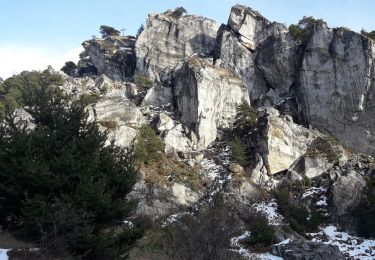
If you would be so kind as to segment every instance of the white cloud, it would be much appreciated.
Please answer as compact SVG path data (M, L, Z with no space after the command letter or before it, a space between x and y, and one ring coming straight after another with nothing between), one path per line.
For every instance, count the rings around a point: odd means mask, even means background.
M10 44L0 46L0 77L5 79L13 75L21 72L25 70L42 70L46 69L48 65L50 65L57 70L58 70L64 65L66 61L72 61L77 62L79 58L79 54L83 49L82 47L78 47L70 50L64 53L59 53L53 52L40 48L27 47L18 45Z

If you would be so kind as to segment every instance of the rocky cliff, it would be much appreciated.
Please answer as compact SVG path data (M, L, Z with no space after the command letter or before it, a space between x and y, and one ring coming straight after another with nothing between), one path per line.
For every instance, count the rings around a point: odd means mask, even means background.
M303 256L317 257L314 252L329 250L325 256L343 259L346 248L323 245L333 241L341 245L334 233L326 233L334 227L323 225L326 229L300 237L294 230L301 232L289 215L298 212L297 220L311 221L302 228L311 225L317 214L343 227L348 231L356 233L352 212L365 200L366 180L373 177L375 132L375 43L369 38L344 28L331 29L324 23L317 23L307 30L305 38L299 38L283 24L269 21L255 10L238 4L231 9L227 24L219 25L213 20L198 16L177 14L173 9L160 14L149 15L145 30L136 38L119 36L86 41L83 45L101 76L94 79L68 79L65 88L77 94L98 95L99 99L88 106L91 117L109 131L119 145L129 147L136 142L140 125L149 124L164 141L164 161L141 168L142 178L131 195L140 201L136 214L150 216L154 219L164 218L169 223L178 222L178 218L185 214L195 215L201 209L209 209L218 194L238 210L244 206L263 213L277 230L278 242L291 238L295 242L275 245L273 252L288 259L299 259ZM240 103L252 104L257 115L249 130L237 137L245 148L244 154L250 157L249 161L239 162L232 142L237 132L233 130ZM283 212L274 195L280 190L288 193L283 200L293 201L293 207ZM234 239L230 246L250 259L255 255L244 251ZM348 242L361 240L345 234ZM374 257L375 251L362 253ZM238 220L242 229L244 220ZM300 244L304 250L297 250Z

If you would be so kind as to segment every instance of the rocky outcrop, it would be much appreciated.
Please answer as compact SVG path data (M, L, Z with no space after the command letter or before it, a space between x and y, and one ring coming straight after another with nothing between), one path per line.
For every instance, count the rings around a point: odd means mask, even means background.
M342 260L346 259L343 253L339 250L338 246L301 240L297 240L284 244L280 244L273 247L272 252L273 254L281 257L286 260L295 260L310 259L323 260L327 259L338 260Z
M306 153L309 144L317 137L317 133L292 122L290 118L281 116L277 110L272 108L270 108L263 111L265 115L260 117L258 121L258 130L256 134L256 140L255 145L256 152L260 154L269 174L274 174L286 170L290 167L302 156Z
M141 74L146 74L153 79L159 79L159 74L163 71L171 69L181 60L195 53L206 56L212 55L215 45L216 34L219 26L216 22L208 18L190 15L178 16L173 15L171 10L161 14L155 14L149 15L145 29L138 38L136 45L137 67L137 72Z
M242 101L249 102L248 96L246 88L240 79L228 69L213 67L210 59L203 59L196 57L191 57L186 61L176 73L174 92L177 109L183 123L191 129L197 136L200 144L203 149L216 139L218 128L227 128L231 127L236 113L236 108Z
M96 68L99 75L104 74L114 80L124 80L134 75L135 67L136 63L135 58L135 38L126 36L127 37L119 36L111 36L106 38L97 38L83 42L82 45L87 52L93 64Z
M307 123L316 127L327 130L336 136L341 142L362 152L374 154L375 134L375 119L374 115L375 107L374 97L375 93L375 43L368 38L346 29L331 29L323 25L315 28L306 46L300 73L298 97L301 106L300 110Z
M296 42L290 36L287 29L284 25L277 23L272 23L255 11L250 8L241 5L237 5L232 8L227 25L222 25L218 33L215 55L215 63L220 66L229 68L236 72L241 77L248 87L251 101L258 102L263 105L273 105L279 103L285 97L289 95L290 88L294 85L296 72L298 68L300 52Z

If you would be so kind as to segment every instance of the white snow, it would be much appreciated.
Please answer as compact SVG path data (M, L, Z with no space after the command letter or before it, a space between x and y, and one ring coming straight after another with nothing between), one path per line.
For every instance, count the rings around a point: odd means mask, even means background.
M324 193L328 190L326 188L320 187L313 187L308 189L307 189L303 195L302 194L302 199L306 198L318 193Z
M270 202L266 203L267 202L262 202L253 204L254 209L258 212L263 213L267 218L269 222L269 224L274 225L279 225L282 223L283 219L282 215L280 215L277 211L277 204L275 200L271 200Z
M7 252L11 249L0 249L0 260L8 260L8 257Z
M327 197L324 195L323 194L320 198L320 200L316 202L316 205L319 206L328 206L327 201Z
M312 238L312 242L321 242L327 244L337 245L340 251L346 255L352 257L356 259L375 259L375 240L364 239L352 236L344 232L339 232L335 226L331 225L326 227L321 231L317 233L313 233L309 234Z
M203 158L200 164L201 168L200 171L202 175L207 177L212 180L217 180L220 184L224 183L225 180L229 180L231 178L230 174L227 174L226 166L229 164L230 160L230 150L229 146L225 146L220 152L217 156L215 156L220 162L220 164L216 164L214 160L211 158ZM208 148L209 151L214 151L215 148L209 147L211 148Z
M231 239L231 247L232 247L234 251L238 252L243 258L248 259L252 259L271 260L282 260L283 258L275 256L269 253L253 253L248 250L241 245L240 241L247 238L251 236L251 232L249 231L245 231L241 236L235 237ZM281 242L282 243L285 241Z

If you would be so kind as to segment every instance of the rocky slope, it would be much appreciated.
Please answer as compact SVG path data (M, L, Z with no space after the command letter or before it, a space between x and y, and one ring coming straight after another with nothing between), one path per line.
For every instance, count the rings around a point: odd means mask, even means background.
M153 166L141 168L142 178L131 195L140 201L136 215L145 215L171 223L178 222L181 215L196 214L201 209L210 208L217 194L223 194L224 200L241 212L244 208L253 208L266 214L277 231L277 242L284 242L273 247L273 253L286 259L315 258L322 252L322 258L343 259L345 254L362 257L346 250L335 240L318 239L318 233L323 235L328 224L335 224L354 234L357 228L352 213L364 198L368 178L372 176L375 168L374 160L375 110L375 43L368 38L344 28L331 29L325 24L315 25L305 40L297 39L283 24L269 21L256 11L241 5L232 7L227 24L221 26L207 18L191 15L175 15L173 9L160 14L149 15L146 28L137 39L130 37L115 37L85 41L83 45L100 76L93 78L66 78L64 88L78 96L95 94L97 98L87 107L93 120L109 131L119 145L128 147L136 142L139 127L144 124L152 126L165 143L165 161ZM314 233L314 238L299 235L289 227L291 220L276 212L275 192L289 188L294 201L306 210L308 221L315 211L330 220L321 224L322 231ZM252 161L247 165L241 166L232 159L233 149L229 146L238 105L244 101L257 109L257 123L240 139L252 153ZM243 234L233 238L231 249L246 258L252 259L251 248L243 248L240 240L248 237L242 220L237 220ZM375 257L375 250L369 246L364 256ZM259 253L257 257L268 259L273 256Z

